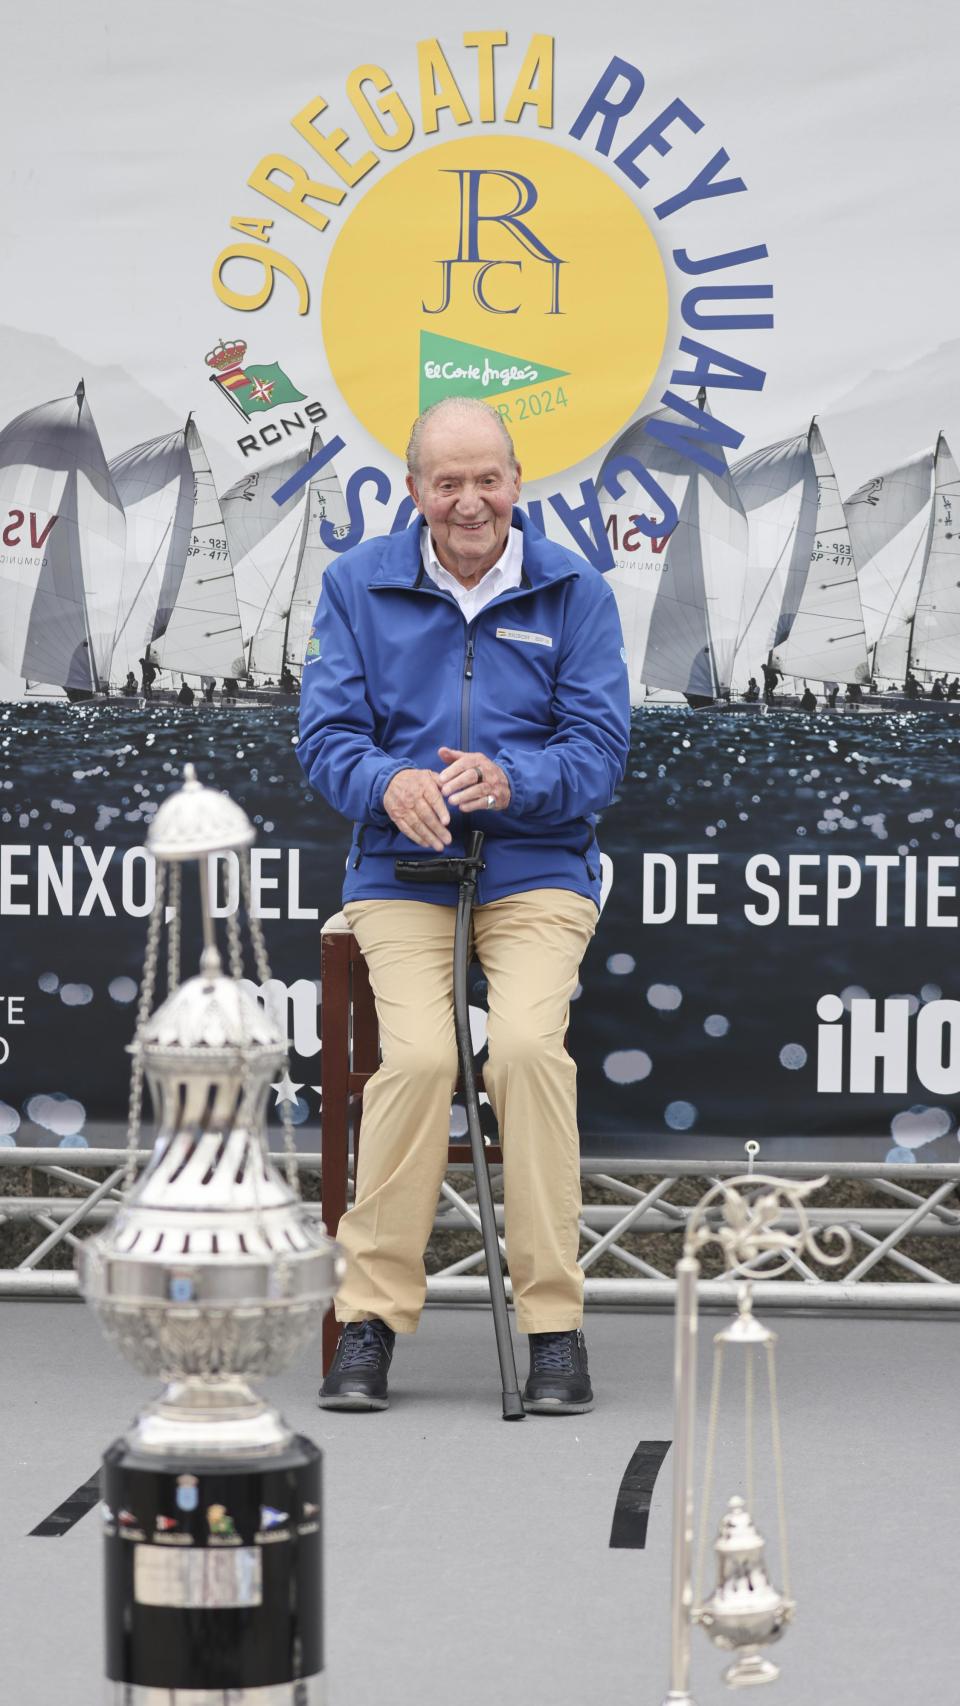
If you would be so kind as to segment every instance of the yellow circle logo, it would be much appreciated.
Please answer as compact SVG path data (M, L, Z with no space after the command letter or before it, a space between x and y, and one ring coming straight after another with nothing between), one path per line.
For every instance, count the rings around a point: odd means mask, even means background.
M660 362L667 331L668 293L664 269L653 235L629 197L600 168L555 144L520 137L482 136L437 145L396 167L367 193L342 228L327 264L322 303L323 336L333 374L344 400L374 438L402 459L413 420L429 404L451 394L481 397L499 409L508 424L527 480L553 475L593 454L620 430L643 400Z

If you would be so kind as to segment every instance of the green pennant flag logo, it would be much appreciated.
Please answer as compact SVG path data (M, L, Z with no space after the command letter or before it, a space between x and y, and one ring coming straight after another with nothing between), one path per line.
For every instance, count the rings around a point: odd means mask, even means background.
M267 411L281 404L291 404L305 400L305 393L300 392L277 362L268 364L252 365L244 369L237 363L224 370L213 373L210 377L238 411L249 419L253 414Z
M488 399L566 376L568 371L548 366L536 361L428 332L420 331L419 407L421 412L432 404L452 395Z
M238 399L247 414L268 410L280 404L297 402L305 399L305 394L297 389L277 362L271 364L250 366L244 370L249 384L248 389L242 392Z

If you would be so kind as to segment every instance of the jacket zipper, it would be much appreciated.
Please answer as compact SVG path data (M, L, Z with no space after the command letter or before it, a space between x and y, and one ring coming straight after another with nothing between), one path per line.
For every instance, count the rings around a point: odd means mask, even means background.
M474 640L468 628L462 683L460 729L461 749L467 751L469 746L469 720L470 702L474 668Z

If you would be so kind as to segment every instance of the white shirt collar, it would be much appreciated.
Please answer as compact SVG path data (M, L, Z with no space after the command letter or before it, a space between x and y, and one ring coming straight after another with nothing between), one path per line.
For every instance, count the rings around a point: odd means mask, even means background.
M501 593L521 585L523 545L521 528L510 526L502 555L482 577L475 587L467 589L443 566L437 555L429 527L424 523L421 540L421 558L424 568L436 585L452 594L468 619Z

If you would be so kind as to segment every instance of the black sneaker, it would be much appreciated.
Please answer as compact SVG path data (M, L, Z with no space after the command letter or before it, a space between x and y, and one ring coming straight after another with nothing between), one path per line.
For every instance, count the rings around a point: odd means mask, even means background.
M593 1393L590 1381L584 1337L580 1330L529 1334L530 1372L522 1395L525 1409L546 1414L574 1414L589 1411L593 1405Z
M344 1325L333 1362L319 1393L319 1407L348 1410L383 1410L388 1407L387 1376L394 1350L395 1334L379 1317Z

